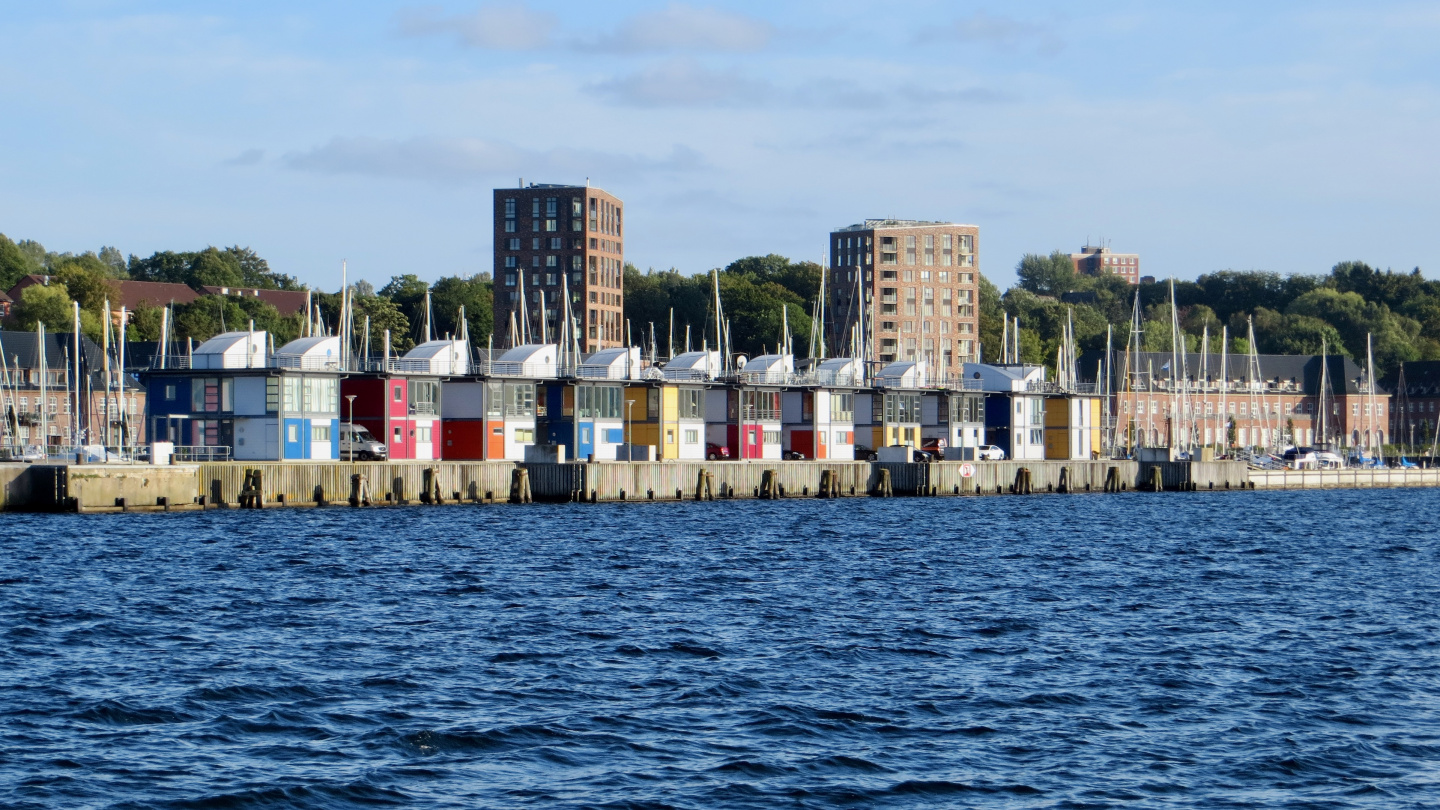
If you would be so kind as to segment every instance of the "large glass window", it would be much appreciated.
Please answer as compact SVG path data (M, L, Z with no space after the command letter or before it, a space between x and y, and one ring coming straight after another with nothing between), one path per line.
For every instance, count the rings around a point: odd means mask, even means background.
M920 402L921 398L920 394L898 393L888 393L884 395L885 421L891 423L920 422Z
M703 419L703 389L680 389L679 396L678 419Z
M281 381L282 399L282 410L286 412L297 412L302 410L302 402L301 379L294 377L282 377Z
M780 416L780 391L764 391L748 390L743 392L742 405L743 409L742 418L749 420L778 420Z
M504 383L505 416L533 417L535 413L535 387L533 383Z
M438 382L413 380L410 382L411 400L411 406L413 413L421 415L433 415L437 413L439 386Z
M623 389L619 386L581 386L576 389L576 397L577 417L582 418L618 419L623 417Z
M233 412L233 378L209 378L192 378L192 412Z
M830 417L832 421L841 422L853 422L854 416L854 393L832 393L830 395Z

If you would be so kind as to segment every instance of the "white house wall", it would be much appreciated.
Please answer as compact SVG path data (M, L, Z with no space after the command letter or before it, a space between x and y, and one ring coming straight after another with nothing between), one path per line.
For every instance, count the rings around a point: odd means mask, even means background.
M231 453L236 460L273 461L280 458L278 419L274 417L248 418L237 417L234 422L235 445Z

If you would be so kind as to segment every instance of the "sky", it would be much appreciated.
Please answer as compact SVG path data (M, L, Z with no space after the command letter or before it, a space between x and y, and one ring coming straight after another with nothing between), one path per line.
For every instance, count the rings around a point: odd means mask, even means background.
M882 216L978 224L981 270L1004 289L1021 255L1100 243L1140 255L1143 273L1185 279L1223 269L1319 273L1350 259L1439 278L1440 160L1440 6L1433 3L1211 2L1203 4L1038 2L526 2L124 2L57 0L0 7L0 232L73 253L113 244L125 254L243 244L314 288L338 289L341 264L378 286L397 273L433 278L491 270L492 189L530 182L591 183L619 196L626 204L625 258L640 267L696 273L757 253L820 260L831 229Z

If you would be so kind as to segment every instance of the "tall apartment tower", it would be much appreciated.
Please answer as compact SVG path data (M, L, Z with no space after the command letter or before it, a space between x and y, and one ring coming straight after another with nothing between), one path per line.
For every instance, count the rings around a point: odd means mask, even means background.
M838 229L829 234L831 252L827 322L832 324L830 338L832 353L849 355L863 316L863 332L869 358L881 362L926 360L932 376L958 375L961 363L978 361L978 226L953 223L869 218L862 223Z
M494 190L494 320L497 347L540 341L546 335L552 343L559 339L564 310L562 282L568 282L572 312L578 323L581 349L590 352L624 345L623 306L623 203L616 197L593 186L530 183L527 187L522 181L518 188ZM528 322L529 335L510 334L512 312L517 325Z
M1115 253L1109 247L1085 245L1078 254L1070 254L1076 273L1097 277L1106 274L1119 275L1132 284L1139 284L1141 280L1139 255L1134 253Z

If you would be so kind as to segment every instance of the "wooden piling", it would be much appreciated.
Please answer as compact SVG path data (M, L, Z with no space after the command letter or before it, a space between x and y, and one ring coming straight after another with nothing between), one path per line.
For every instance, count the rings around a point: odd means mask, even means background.
M509 502L514 504L533 503L528 472L525 468L518 467L512 471L512 478Z
M893 487L891 477L891 471L887 468L881 467L878 471L877 481L871 495L875 497L889 497L893 496Z
M762 479L759 494L760 499L779 499L782 495L776 470L770 469L762 471Z
M352 507L371 506L369 485L366 476L357 473L351 475L351 486L349 502Z

